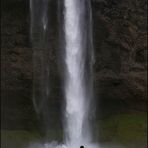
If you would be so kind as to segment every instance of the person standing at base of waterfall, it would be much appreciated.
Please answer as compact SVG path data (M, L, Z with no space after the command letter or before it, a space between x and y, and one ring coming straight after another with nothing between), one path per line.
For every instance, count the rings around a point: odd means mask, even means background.
M84 148L84 146L80 146L80 148Z

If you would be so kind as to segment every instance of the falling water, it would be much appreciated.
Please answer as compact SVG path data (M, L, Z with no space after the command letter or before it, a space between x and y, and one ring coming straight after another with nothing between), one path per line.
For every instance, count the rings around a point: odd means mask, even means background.
M35 48L39 48L37 49L41 48L39 49L47 48L48 43L49 44L47 40L48 23L49 22L48 13L48 6L49 0L30 0L30 33L32 45Z
M65 102L66 102L64 114L64 122L65 138L64 145L59 145L54 143L41 145L39 143L35 146L31 145L31 147L60 148L79 148L81 144L89 148L98 148L98 145L91 144L92 140L90 121L91 114L90 108L92 101L92 75L93 53L92 34L91 9L90 0L63 0L64 15L63 22L64 30L62 35L62 39L63 43L65 43L63 60L65 65L64 74L64 84ZM37 112L40 113L44 112L46 114L45 118L49 118L45 110L46 101L49 96L49 67L47 49L49 42L47 37L48 35L48 24L49 20L48 11L48 0L30 0L31 20L31 37L33 45L35 49L34 54L34 81L34 105Z
M30 19L31 23L30 26L30 32L32 47L34 48L33 55L33 61L34 71L33 75L34 80L34 84L33 88L34 92L33 99L34 106L37 112L42 112L44 102L47 98L47 93L49 93L49 88L47 82L48 79L47 72L44 71L49 71L49 66L47 70L47 61L47 57L45 57L47 54L47 46L48 48L47 36L48 14L47 16L48 8L48 0L30 0L30 14L31 14ZM44 92L47 91L46 93Z
M65 128L66 138L66 143L71 147L77 147L82 144L89 143L91 139L91 135L89 127L89 119L88 121L89 113L89 106L91 102L92 96L91 76L92 58L92 47L91 24L91 15L90 4L89 0L65 0L64 3L65 10L64 13L64 21L65 43L65 56L64 58L66 67L65 68L65 86L66 108L65 112L66 124Z
M49 96L49 88L50 83L49 76L50 67L49 62L49 50L48 50L50 46L49 37L49 17L48 13L49 5L49 0L30 0L30 36L33 49L33 101L34 107L40 118L41 116L43 121L44 127L41 129L47 130L45 131L49 130L49 124L50 120L49 115L49 108L48 104Z

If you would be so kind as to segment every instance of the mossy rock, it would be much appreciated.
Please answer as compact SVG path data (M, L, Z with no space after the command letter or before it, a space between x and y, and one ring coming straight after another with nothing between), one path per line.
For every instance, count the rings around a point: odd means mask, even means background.
M97 129L98 127L97 133L99 141L104 143L105 142L119 143L125 145L146 145L147 141L147 115L144 113L138 113L136 114L126 114L113 116L107 119L106 119L99 121L98 122Z

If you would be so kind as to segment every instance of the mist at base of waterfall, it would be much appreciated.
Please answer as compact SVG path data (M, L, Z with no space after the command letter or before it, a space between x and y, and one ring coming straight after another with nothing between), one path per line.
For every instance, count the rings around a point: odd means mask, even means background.
M54 141L50 143L43 144L35 143L37 144L32 144L27 148L80 148L81 144L77 143L73 144L74 145L69 145L59 144L56 142ZM90 144L83 144L84 148L126 148L124 146L116 144L109 144L111 143L105 144L101 144L103 145L97 144L92 144L94 143Z
M27 148L80 148L81 144L78 143L72 144L63 145L65 144L59 144L56 142L51 142L53 143L39 144L35 143L37 144L32 144ZM83 144L84 148L100 148L98 144Z

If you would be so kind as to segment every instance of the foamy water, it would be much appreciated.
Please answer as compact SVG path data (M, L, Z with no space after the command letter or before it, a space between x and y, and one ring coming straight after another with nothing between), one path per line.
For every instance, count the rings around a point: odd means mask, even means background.
M55 142L51 142L50 144L36 144L38 143L34 144L32 144L28 147L31 148L80 148L80 145L74 144L76 145L67 145L61 144L60 146L57 142L53 141ZM100 144L102 145L94 144L86 144L82 145L85 147L83 148L126 148L126 147L119 144L116 144L109 143L105 144Z
M53 143L45 144L32 144L28 147L31 148L80 148L81 145L76 144L72 145L67 145L61 144L61 145L56 142L51 142ZM87 144L83 145L85 148L98 148L100 147L96 144Z

